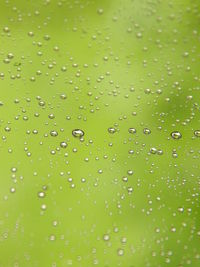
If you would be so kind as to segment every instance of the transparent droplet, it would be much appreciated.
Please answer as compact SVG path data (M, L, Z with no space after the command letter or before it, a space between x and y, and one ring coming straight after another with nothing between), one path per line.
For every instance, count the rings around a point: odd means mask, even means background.
M68 97L64 94L62 94L61 93L60 98L64 100L65 99Z
M16 167L12 167L11 170L11 172L15 173L17 170L17 168Z
M41 100L41 102L40 100L38 104L41 106L45 106L45 102Z
M47 116L51 119L54 119L55 118L54 114L50 114Z
M33 37L34 35L35 34L31 31L29 31L28 34L28 36Z
M10 32L10 30L6 25L3 29L4 32L6 33Z
M133 170L128 170L127 173L129 175L133 175Z
M11 193L15 193L16 191L17 190L13 187L11 187L10 190Z
M123 182L128 182L128 177L122 177Z
M200 137L200 130L196 130L195 129L194 134L196 137Z
M112 134L114 134L116 131L116 129L111 127L109 129L108 127L108 132Z
M128 132L132 134L135 134L136 133L136 129L134 128L129 128Z
M46 210L47 207L46 204L42 204L41 207L42 210Z
M128 187L127 189L129 194L131 194L133 192L133 188L132 187Z
M163 155L163 150L159 149L157 151L157 155Z
M49 240L51 241L55 241L56 238L55 235L50 235Z
M61 142L60 145L60 147L65 148L67 147L67 143L65 142Z
M147 135L151 133L151 130L147 128L144 128L143 131L143 133Z
M44 198L45 196L45 192L41 192L43 191L39 192L38 193L38 197L40 198Z
M179 131L175 131L171 133L171 137L174 139L179 139L183 136L182 135Z
M6 132L10 132L11 130L12 129L8 126L4 128Z
M102 8L99 8L97 11L98 14L101 15L102 15L104 11L103 10Z
M80 138L84 136L84 131L80 129L75 129L72 131L72 135L75 137L76 137Z
M123 256L124 254L124 250L120 248L120 249L117 250L118 257L119 256Z
M150 153L152 154L156 154L157 153L157 149L155 148L150 148Z
M51 136L56 137L58 134L58 132L54 130L53 129L50 133Z
M109 241L110 237L108 234L105 234L103 237L104 242L105 241Z

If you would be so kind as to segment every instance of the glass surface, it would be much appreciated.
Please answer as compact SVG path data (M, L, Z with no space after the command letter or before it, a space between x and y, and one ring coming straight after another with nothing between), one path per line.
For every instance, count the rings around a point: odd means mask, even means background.
M89 267L93 266L106 267L173 267L200 267L200 213L199 208L200 174L200 3L196 0L134 0L56 0L0 0L0 267Z

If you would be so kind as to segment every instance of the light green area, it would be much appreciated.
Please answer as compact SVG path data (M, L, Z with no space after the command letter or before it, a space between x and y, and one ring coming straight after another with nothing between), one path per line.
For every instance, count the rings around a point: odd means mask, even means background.
M82 267L98 266L103 267L180 267L187 266L196 267L200 266L200 218L199 203L200 181L200 133L195 136L194 131L200 130L200 43L200 5L199 1L179 0L168 1L162 0L84 0L33 0L1 0L0 6L0 267L63 267L67 266ZM72 130L79 128L85 132L83 140L72 136ZM183 137L176 140L171 137L172 131L179 131ZM63 141L69 144L65 149L59 145ZM54 137L49 133L54 129L59 134ZM129 133L129 128L136 128L136 134ZM144 134L145 127L151 130L150 134ZM114 128L116 133L109 133L108 128ZM38 194L42 192L46 193L42 199ZM49 114L54 114L55 118L49 119Z

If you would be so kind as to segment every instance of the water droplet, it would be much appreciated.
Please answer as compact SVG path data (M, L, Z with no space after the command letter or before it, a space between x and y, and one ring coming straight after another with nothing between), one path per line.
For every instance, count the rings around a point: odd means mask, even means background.
M15 173L17 170L17 168L16 167L12 167L11 170L11 172Z
M127 238L126 237L122 237L121 240L121 241L124 245L127 241Z
M47 116L51 119L54 119L55 118L54 114L50 114Z
M49 240L51 241L55 241L56 238L55 235L50 235Z
M60 145L60 147L65 148L67 147L67 143L65 142L61 142Z
M128 177L122 177L122 179L124 182L128 182Z
M10 32L10 30L6 25L3 29L4 32L6 33Z
M34 35L35 34L31 31L29 31L28 34L28 36L33 37Z
M103 237L104 242L105 241L109 241L110 237L108 234L105 234Z
M45 196L45 192L41 192L43 191L39 192L38 193L38 197L40 198L44 198Z
M147 128L144 128L143 131L143 133L147 135L151 134L151 130Z
M124 254L124 250L120 248L120 249L117 250L118 257L119 256L123 256Z
M17 190L13 187L11 187L10 190L11 193L15 193L16 191Z
M60 97L60 98L64 100L68 97L64 94L61 94Z
M133 192L133 188L132 187L128 187L127 189L129 194L131 194Z
M99 8L97 11L98 14L101 15L102 15L104 11L103 10L102 8Z
M135 134L136 133L136 129L134 128L129 128L128 132L132 134Z
M72 131L72 135L75 137L80 138L84 136L84 131L80 129L75 129Z
M41 207L42 210L46 210L47 207L46 204L42 204Z
M200 137L200 130L196 130L195 129L194 134L196 137Z
M171 137L174 139L179 139L183 136L182 135L179 131L175 131L171 133Z
M133 175L133 170L128 170L127 173L129 175Z
M109 129L108 127L108 132L112 134L114 134L116 131L116 129L111 127Z
M51 136L56 137L58 134L58 132L54 130L53 129L50 133Z
M157 153L157 149L155 148L151 148L150 151L151 154L156 154Z

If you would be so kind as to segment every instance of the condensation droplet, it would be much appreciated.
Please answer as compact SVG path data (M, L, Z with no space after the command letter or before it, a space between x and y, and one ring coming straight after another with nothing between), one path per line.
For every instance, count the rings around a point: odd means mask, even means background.
M116 129L111 127L109 129L108 127L108 132L112 134L114 134L116 131Z
M118 257L119 256L123 256L124 254L124 250L120 248L120 249L117 250Z
M151 134L151 130L147 128L144 128L143 131L143 133L147 135Z
M80 129L75 129L72 131L72 135L75 137L80 138L84 136L84 131Z
M58 132L54 130L53 129L50 133L50 134L52 137L56 137L58 134Z
M196 130L195 129L194 134L196 137L200 137L200 130Z
M135 134L136 133L136 129L134 128L129 128L128 132L132 134Z
M182 135L179 131L175 131L171 133L171 137L174 139L179 139L183 136Z
M40 198L44 198L45 196L45 192L41 192L43 191L39 192L38 193L38 197Z
M105 234L103 237L104 242L105 241L109 241L110 237L108 234Z
M67 147L67 143L65 142L61 142L60 145L60 147L65 148Z

